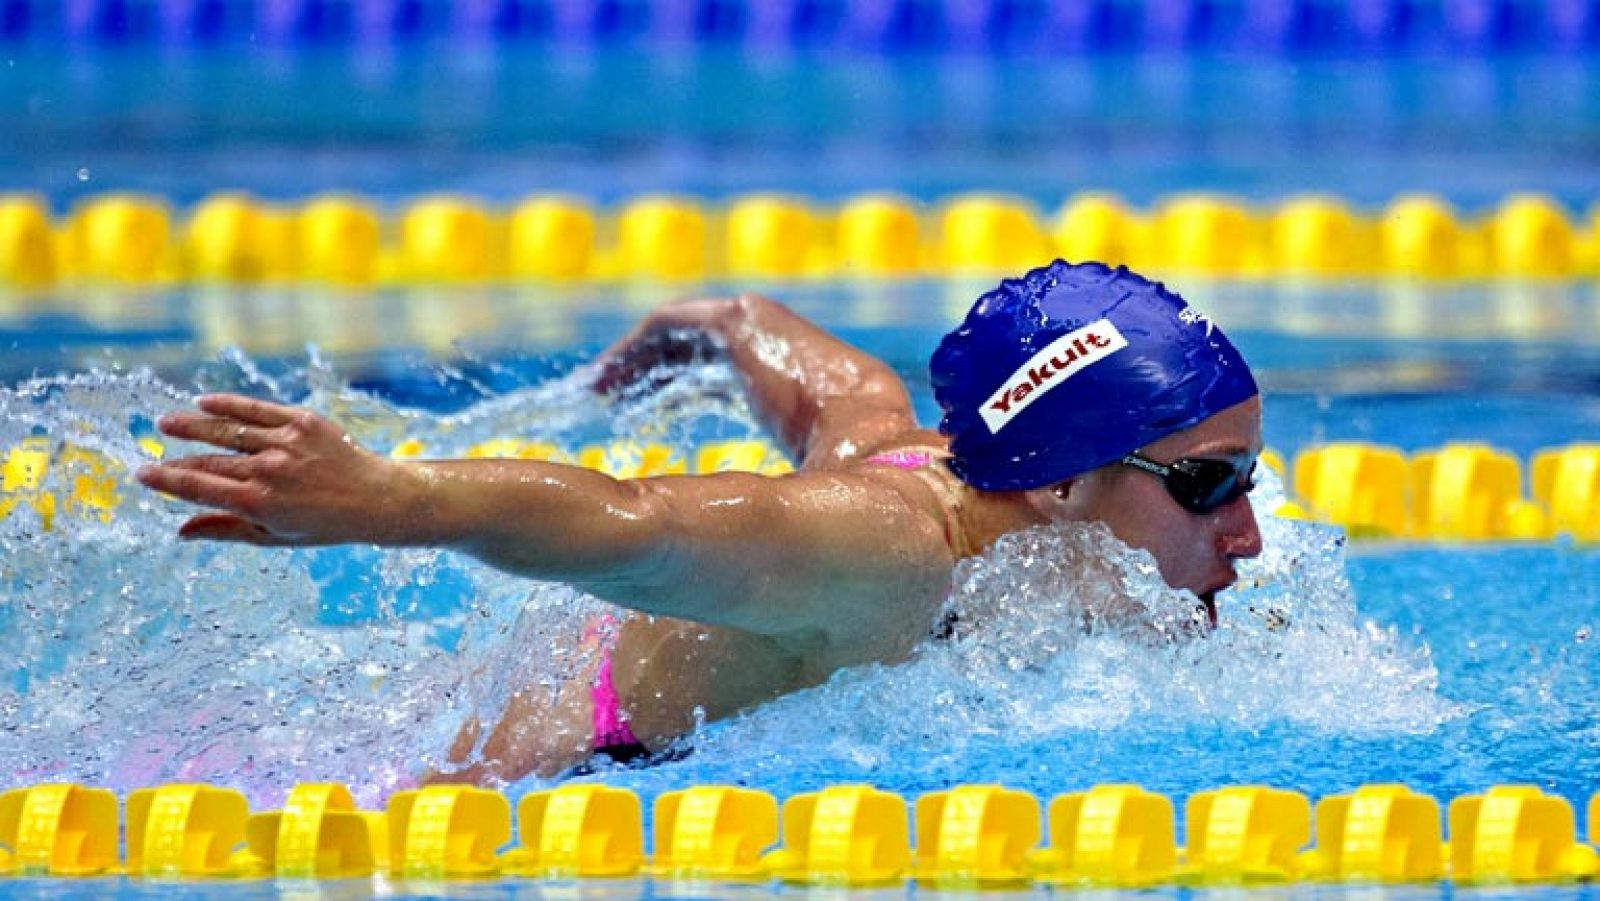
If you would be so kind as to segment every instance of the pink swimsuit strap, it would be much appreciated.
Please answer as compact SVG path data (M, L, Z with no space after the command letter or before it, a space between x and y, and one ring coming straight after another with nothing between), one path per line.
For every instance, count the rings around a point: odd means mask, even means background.
M592 691L593 711L593 730L592 749L597 750L626 745L635 745L640 743L622 713L620 699L615 686L613 674L613 657L617 635L618 619L608 614L600 617L587 628L585 637L599 637L600 663L594 675Z
M886 465L901 469L909 470L921 468L933 462L935 455L926 451L904 450L897 450L881 453L867 458L866 462L875 464Z

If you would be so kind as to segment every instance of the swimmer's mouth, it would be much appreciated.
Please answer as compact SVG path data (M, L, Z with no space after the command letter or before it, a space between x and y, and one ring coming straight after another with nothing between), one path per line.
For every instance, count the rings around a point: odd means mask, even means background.
M1211 588L1196 595L1203 604L1207 617L1214 628L1217 624L1218 616L1216 602L1216 597L1218 593L1231 587L1236 581L1237 577L1230 573L1227 579L1216 584Z

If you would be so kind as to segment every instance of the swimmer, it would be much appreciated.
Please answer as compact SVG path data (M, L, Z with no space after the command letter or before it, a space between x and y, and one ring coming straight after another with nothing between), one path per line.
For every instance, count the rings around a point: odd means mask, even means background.
M491 782L558 773L601 752L617 760L662 752L703 718L715 720L822 681L843 667L904 661L937 628L957 561L981 553L1003 534L1048 523L1100 522L1127 545L1149 551L1168 585L1194 593L1200 617L1215 621L1215 595L1236 581L1235 561L1259 554L1262 540L1247 496L1262 443L1260 399L1248 366L1218 327L1164 287L1120 268L1055 262L985 293L931 355L932 386L944 414L937 430L918 426L906 388L890 367L761 296L679 302L657 310L598 359L597 391L633 390L663 362L722 353L739 374L757 413L798 465L794 473L773 477L739 473L621 480L573 465L523 460L396 461L362 450L334 423L305 410L232 395L213 395L160 420L161 432L221 450L144 467L137 476L149 488L210 508L180 526L181 538L289 546L359 543L452 548L516 575L565 582L631 612L590 627L591 668L558 691L519 691L486 736L471 723L452 750L453 779Z

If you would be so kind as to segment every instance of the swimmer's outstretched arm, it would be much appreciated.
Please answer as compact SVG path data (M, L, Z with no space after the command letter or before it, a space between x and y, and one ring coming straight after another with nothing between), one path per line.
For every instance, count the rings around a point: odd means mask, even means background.
M733 298L683 301L661 307L602 355L598 388L608 390L641 377L651 366L691 356L693 348L684 347L685 333L700 332L725 351L742 378L753 404L767 427L782 440L791 456L810 468L822 468L854 458L876 444L917 427L908 392L899 377L882 361L840 340L776 302L752 293Z
M735 473L622 480L579 467L525 460L396 461L365 451L333 423L308 411L231 395L201 397L198 410L165 415L158 425L169 436L210 444L231 453L201 454L141 468L137 476L146 486L213 509L190 518L179 530L182 538L303 546L349 543L445 547L469 553L500 569L535 578L565 581L606 600L644 612L745 629L827 657L870 642L879 653L899 636L916 641L946 592L952 560L940 518L914 506L888 483L860 474L818 472L771 478Z

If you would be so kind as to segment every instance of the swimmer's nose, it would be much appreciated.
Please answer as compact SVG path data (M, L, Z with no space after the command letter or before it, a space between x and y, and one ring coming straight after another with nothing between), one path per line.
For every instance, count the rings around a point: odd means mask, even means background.
M1218 550L1229 559L1252 558L1259 556L1263 548L1262 538L1252 504L1248 496L1243 496L1221 509L1220 530L1218 537Z

